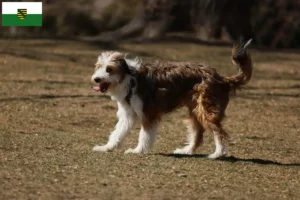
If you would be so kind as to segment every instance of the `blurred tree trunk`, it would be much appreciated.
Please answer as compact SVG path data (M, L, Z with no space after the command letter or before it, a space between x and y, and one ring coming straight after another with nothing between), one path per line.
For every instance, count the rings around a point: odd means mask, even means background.
M168 29L169 25L172 21L172 17L170 16L170 12L173 4L173 0L143 0L143 9L137 14L135 18L130 21L129 23L118 29L114 31L104 32L99 36L93 38L97 39L108 40L113 40L125 38L130 37L135 37L141 35L145 39L156 39L162 37Z
M261 2L256 8L256 12L259 14L254 17L254 19L257 23L256 28L255 26L257 37L256 36L258 45L273 47L294 47L299 46L300 40L300 11L299 13L300 5L300 0L272 0L266 1L266 0Z
M161 38L169 28L170 25L173 20L173 16L171 14L172 9L177 2L173 0L144 0L144 14L145 12L144 18L146 23L144 27L144 29L142 33L142 38L150 40L157 39Z
M254 0L243 0L242 2L239 0L188 0L143 0L143 8L139 14L134 19L124 26L114 31L101 34L106 40L109 36L111 40L124 38L132 36L140 36L144 40L153 40L162 38L167 31L192 31L196 29L201 32L206 32L206 38L204 39L211 38L220 39L223 27L224 27L232 39L236 40L239 36L243 36L247 39L253 36L251 21L251 5Z
M211 41L222 39L230 39L235 40L238 36L243 36L247 39L251 37L255 34L255 40L258 45L272 47L276 48L281 47L300 47L300 0L74 0L70 1L52 0L43 0L43 27L1 27L0 36L11 36L34 37L38 36L49 37L79 38L87 40L113 43L115 40L131 37L137 38L141 41L162 39L169 32L180 32L180 35L189 37L193 34L199 39L206 41ZM251 8L254 14L251 16Z
M201 34L206 36L201 39L220 39L222 36L222 32L224 28L227 33L231 39L236 40L239 36L243 36L244 38L249 39L253 37L253 33L251 21L251 9L255 1L256 0L242 0L244 1L236 0L204 0L195 2L200 2L198 6L193 4L192 8L194 15L192 20L195 27ZM205 32L205 34L202 33Z

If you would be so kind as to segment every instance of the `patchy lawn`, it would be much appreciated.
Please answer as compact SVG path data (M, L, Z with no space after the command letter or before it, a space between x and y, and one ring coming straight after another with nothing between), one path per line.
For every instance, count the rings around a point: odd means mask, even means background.
M57 40L0 40L0 195L2 199L300 199L300 56L299 52L266 52L250 49L255 64L253 78L244 90L231 98L224 125L231 137L229 156L222 160L212 160L205 158L205 154L212 153L214 149L212 133L205 133L204 145L198 149L195 156L176 156L171 154L175 148L183 146L187 134L183 121L186 115L185 109L179 110L165 117L160 127L157 139L151 152L144 155L125 155L123 151L136 145L138 134L138 125L127 138L124 147L114 152L107 153L91 152L93 145L105 143L116 122L116 104L106 97L94 92L90 88L90 81L97 55L104 49L100 46L77 42ZM124 43L119 46L120 51L129 52L148 57L162 57L167 59L205 62L215 67L224 75L236 74L236 68L230 64L231 47L220 47L186 43L142 44L134 44Z

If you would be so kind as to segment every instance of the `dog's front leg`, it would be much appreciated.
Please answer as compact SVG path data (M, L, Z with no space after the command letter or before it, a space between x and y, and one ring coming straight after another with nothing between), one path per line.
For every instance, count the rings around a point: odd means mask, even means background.
M147 124L147 125L143 123L139 134L139 138L137 147L135 149L131 149L131 148L124 152L127 153L145 153L150 149L154 142L157 131L158 124L156 121L155 123Z
M120 103L118 103L118 110L117 114L118 118L118 121L115 127L115 130L110 134L108 142L106 145L99 146L95 146L92 151L100 151L104 152L113 150L114 149L120 145L124 137L130 130L133 126L135 122L136 118L135 114L130 107L127 106Z

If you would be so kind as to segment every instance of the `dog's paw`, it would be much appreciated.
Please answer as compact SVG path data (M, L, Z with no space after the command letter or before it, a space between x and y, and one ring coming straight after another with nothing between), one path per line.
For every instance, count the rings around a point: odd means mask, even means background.
M112 148L110 148L106 145L99 146L97 145L95 146L94 146L92 150L98 152L107 152L112 150Z
M138 154L143 153L143 151L139 149L135 148L135 149L130 148L126 150L125 153L126 154L132 153L133 154Z
M192 155L193 154L192 150L185 148L178 148L172 153L177 154Z
M225 157L226 155L226 153L225 152L221 153L223 152L218 153L220 152L216 152L212 154L209 154L207 157L211 159L215 159Z

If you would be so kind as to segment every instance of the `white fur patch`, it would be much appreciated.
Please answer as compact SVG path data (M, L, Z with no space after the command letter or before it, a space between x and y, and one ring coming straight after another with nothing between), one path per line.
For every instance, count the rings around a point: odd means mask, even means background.
M115 52L110 54L106 53L103 53L98 56L98 61L96 62L102 65L102 66L106 66L110 64L114 64L112 58L117 56L121 56L122 54L118 52Z
M102 54L98 56L98 59L96 65L102 65L94 73L91 78L92 82L97 77L107 82L113 83L117 83L120 82L121 77L119 75L113 74L115 75L110 75L106 70L108 65L115 65L113 58L118 56L122 56L122 54L118 52L114 52L116 53L107 54L109 53L102 53Z
M189 132L187 145L182 148L178 148L172 153L176 154L179 154L192 155L197 141L196 142L197 138L197 131L192 128L194 127L190 124L188 124L187 129L188 127L188 132Z
M128 75L126 75L122 82L116 85L116 86L113 91L109 91L108 95L109 94L111 96L112 100L114 100L120 102L124 102L125 105L125 103L124 101L126 96L127 96L131 77Z
M119 120L115 127L115 130L110 134L109 139L106 145L100 146L95 146L92 151L110 151L121 145L122 142L125 136L130 130L135 123L136 117L135 113L134 113L130 107L126 105L119 102L118 103L118 107L117 116Z
M139 138L137 147L134 149L129 149L124 153L145 153L150 149L153 144L155 140L155 138L157 131L158 124L156 123L154 123L150 128L146 128L142 127L139 134Z
M250 40L248 40L246 44L245 44L243 48L245 49L251 44L252 40L251 38Z
M129 58L127 53L126 55L125 53L125 57L124 58L128 66L133 67L138 70L140 68L142 61L140 57Z
M215 148L215 152L213 154L209 154L208 157L208 158L215 159L226 155L226 149L223 145L222 147L221 141L219 141L218 136L217 138L216 133L214 133L214 138L216 147Z
M109 73L106 72L106 67L101 67L96 71L95 72L92 76L92 80L93 80L97 77L102 78L100 79L105 79L105 80L109 79Z

